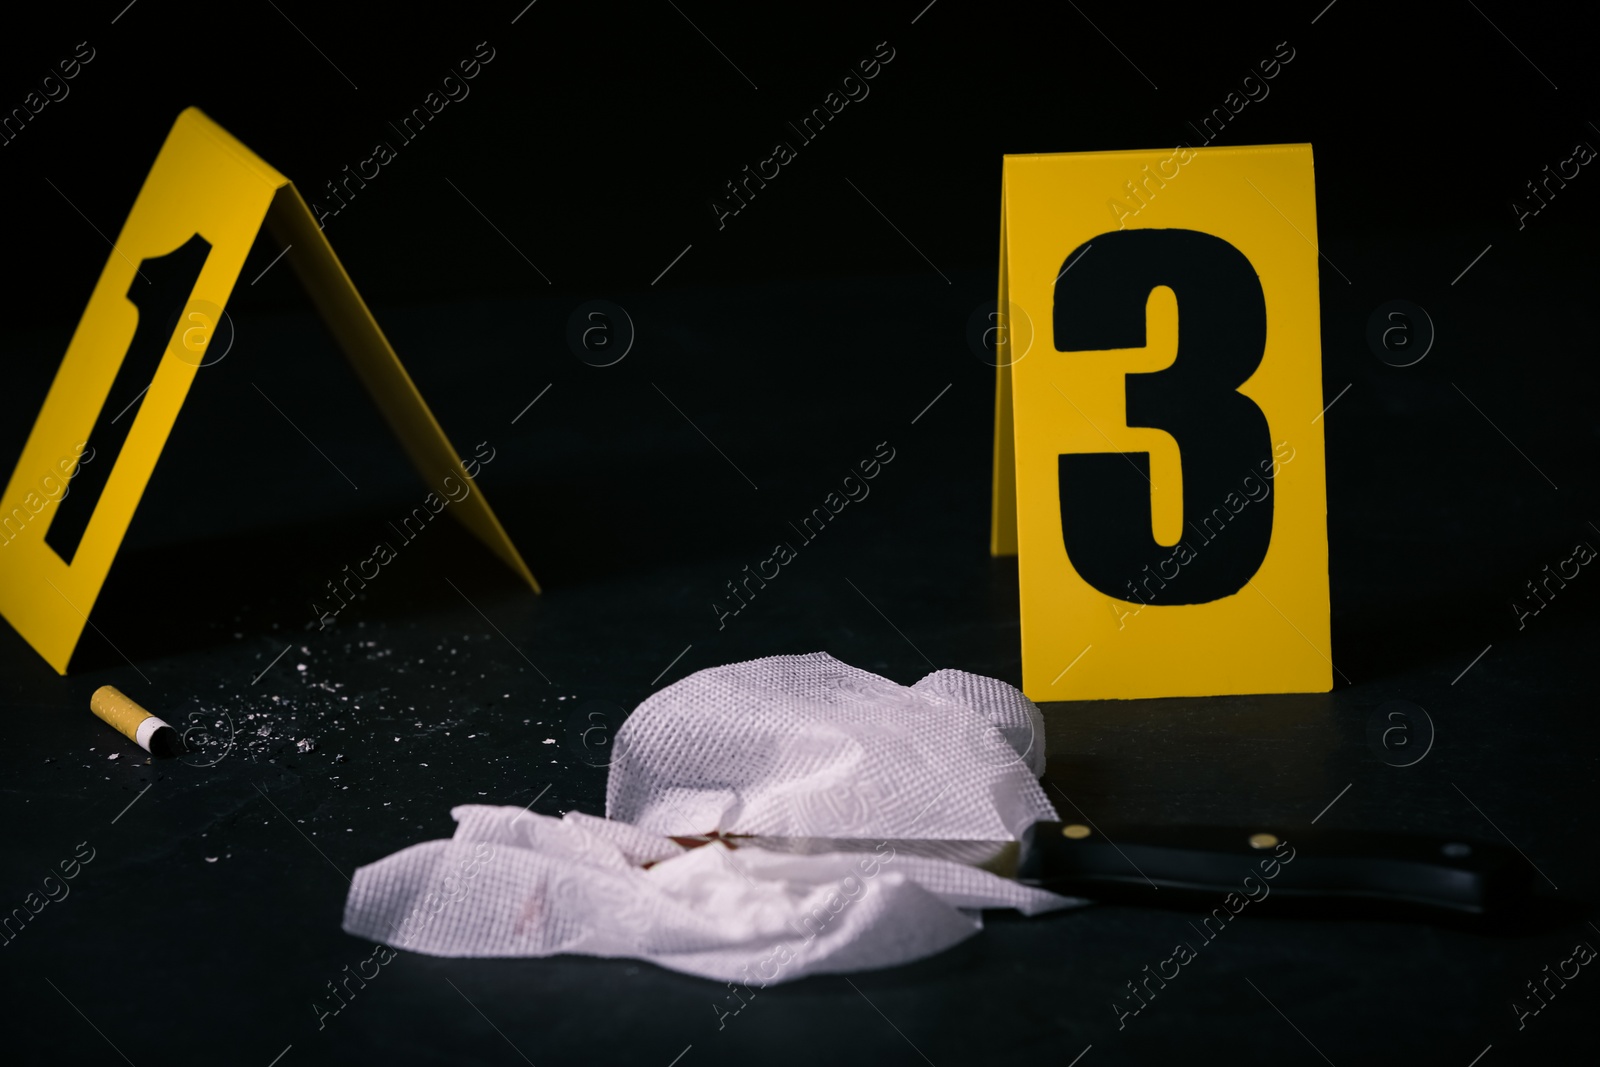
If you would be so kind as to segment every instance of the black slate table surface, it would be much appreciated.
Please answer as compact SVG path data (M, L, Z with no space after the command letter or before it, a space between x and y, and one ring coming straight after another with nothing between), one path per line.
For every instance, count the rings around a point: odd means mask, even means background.
M986 554L993 373L965 347L966 316L992 293L992 278L971 272L946 285L932 275L622 294L640 340L616 367L587 367L564 350L567 304L554 300L379 307L379 316L461 451L485 440L495 452L479 481L547 590L537 598L454 523L434 523L324 630L310 603L425 493L345 365L310 314L239 300L237 350L199 377L68 677L59 677L8 628L0 629L7 729L3 907L19 907L60 861L92 852L63 899L49 903L1 949L14 1063L680 1063L1443 1063L1539 1062L1589 1042L1600 978L1583 971L1519 1028L1512 1002L1598 930L1583 918L1500 938L1413 924L1240 917L1135 1017L1117 1018L1127 985L1194 935L1188 915L1101 905L1031 919L991 912L981 935L911 966L775 986L720 1021L726 989L633 960L445 960L402 952L335 1015L325 991L373 950L339 929L349 873L408 844L450 836L453 804L484 803L602 814L606 771L591 727L699 668L756 656L821 650L905 684L940 666L1019 680L1016 562ZM1452 338L1417 368L1386 367L1364 347L1365 318L1382 286L1351 293L1324 281L1325 396L1352 386L1327 415L1334 661L1346 677L1331 694L1046 704L1049 794L1063 814L1109 822L1305 824L1511 840L1565 896L1593 900L1595 583L1586 571L1522 629L1508 603L1579 540L1593 543L1594 422L1587 398L1493 371L1517 330L1479 296L1446 289L1420 296ZM879 477L742 612L719 623L711 602L883 441L896 453ZM90 692L114 684L194 734L184 759L152 762L88 713ZM1594 350L1582 285L1553 270L1532 278L1486 261L1482 284L1560 309L1547 342ZM18 449L60 353L58 331L21 345L4 407L7 456ZM1369 720L1392 699L1425 707L1435 734L1420 763L1391 767L1368 742ZM1341 254L1380 281L1393 249L1376 245Z

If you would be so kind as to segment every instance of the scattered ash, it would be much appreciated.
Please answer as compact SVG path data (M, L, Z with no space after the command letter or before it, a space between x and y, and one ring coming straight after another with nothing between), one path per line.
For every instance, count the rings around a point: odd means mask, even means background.
M177 779L177 785L244 798L200 825L211 832L196 834L192 859L198 866L227 859L239 850L269 852L270 827L287 819L312 841L339 840L329 851L337 865L358 864L418 840L450 835L449 808L464 803L505 804L554 815L573 809L602 813L605 773L574 740L586 729L589 743L609 738L576 710L583 697L536 674L494 632L439 635L414 625L390 626L359 623L352 630L303 634L294 644L267 631L228 630L253 653L234 677L191 680L188 698L163 704L160 695L129 692L174 726L185 745L181 756L149 765L114 737L88 752L96 779L121 780L131 800L152 777ZM259 802L252 785L266 792L275 807ZM69 772L82 758L55 761Z

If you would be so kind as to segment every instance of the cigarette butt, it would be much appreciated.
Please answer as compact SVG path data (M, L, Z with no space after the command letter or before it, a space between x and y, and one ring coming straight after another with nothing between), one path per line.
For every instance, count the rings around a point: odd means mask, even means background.
M159 756L175 754L179 747L177 733L168 723L151 713L114 687L107 685L99 688L92 694L90 705L93 713L145 750Z

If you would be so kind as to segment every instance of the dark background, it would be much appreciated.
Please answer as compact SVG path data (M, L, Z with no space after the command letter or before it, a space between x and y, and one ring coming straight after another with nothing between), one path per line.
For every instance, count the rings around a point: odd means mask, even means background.
M434 525L326 632L314 627L309 601L426 492L290 277L262 242L230 302L237 346L198 378L66 679L4 627L0 647L10 734L2 908L10 910L84 840L96 859L0 953L17 1062L262 1062L460 1062L717 1062L987 1062L1030 1056L1080 1062L1415 1062L1529 1062L1577 1043L1596 994L1586 971L1519 1032L1511 1000L1596 931L1586 921L1500 939L1400 924L1255 920L1235 927L1122 1032L1109 1005L1184 932L1182 916L1102 907L1028 921L997 914L979 938L915 966L773 988L718 1031L719 986L622 960L446 961L404 954L320 1032L310 1003L371 948L337 929L350 870L450 828L449 807L470 801L602 813L605 769L579 732L696 669L753 656L820 649L904 683L945 665L1019 681L1015 562L986 556L993 373L967 346L967 320L994 292L1001 154L1172 146L1284 41L1296 56L1215 143L1313 142L1317 165L1327 419L1334 662L1350 680L1328 695L1048 705L1051 798L1097 820L1302 824L1328 808L1322 824L1512 840L1565 895L1594 898L1593 590L1587 570L1521 630L1510 602L1581 539L1594 544L1594 179L1588 167L1520 231L1511 201L1596 130L1590 39L1563 15L1497 4L1151 6L872 5L538 4L415 10L138 3L9 14L0 43L0 107L12 108L82 40L96 57L0 154L8 252L0 457L17 456L115 236L176 113L196 104L317 199L323 183L388 139L399 153L325 230L456 446L496 448L479 481L547 592L536 599L453 524ZM897 459L768 590L720 631L710 602L883 440ZM154 765L87 713L88 693L112 683L194 734L195 756ZM595 297L625 306L639 337L621 364L586 366L564 340L569 314ZM1439 340L1417 366L1387 366L1364 339L1372 310L1399 297L1427 308ZM1366 741L1373 712L1399 698L1429 710L1435 745L1414 767L1388 767ZM812 145L786 131L883 40L896 56ZM386 132L483 40L496 57L411 145ZM709 201L780 138L800 155L720 231Z

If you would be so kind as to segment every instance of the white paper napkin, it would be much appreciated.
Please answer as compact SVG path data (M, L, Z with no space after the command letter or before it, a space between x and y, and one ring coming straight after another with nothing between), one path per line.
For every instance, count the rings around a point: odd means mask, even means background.
M701 671L655 694L638 707L619 731L607 789L608 820L572 812L560 820L511 807L465 806L452 810L458 828L452 840L421 843L358 870L346 903L344 930L394 947L443 956L542 956L565 953L642 958L684 973L760 986L800 977L896 965L939 952L981 930L980 908L1007 907L1033 914L1079 903L945 859L914 855L890 843L907 839L1011 840L1034 821L1056 817L1036 778L1043 768L1043 723L1036 706L1004 682L952 670L938 671L908 688L819 654L773 657ZM802 855L717 843L687 850L668 837L723 833L864 839L865 851Z

